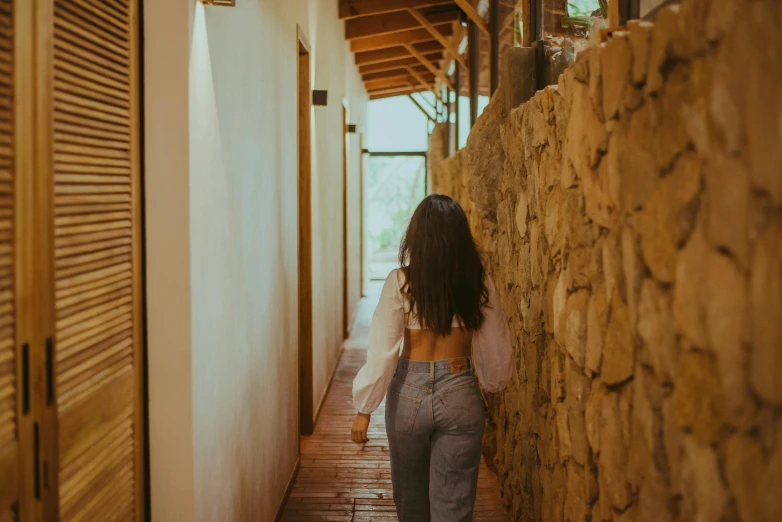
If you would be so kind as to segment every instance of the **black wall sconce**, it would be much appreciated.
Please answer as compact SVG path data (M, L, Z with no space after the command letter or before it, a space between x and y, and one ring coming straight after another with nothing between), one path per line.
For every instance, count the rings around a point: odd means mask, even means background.
M221 6L234 7L235 5L235 0L200 0L206 5L213 6Z
M313 90L312 95L312 104L315 106L327 106L327 90Z
M356 133L357 131L357 125L355 124L348 124L347 127L347 132L350 133Z

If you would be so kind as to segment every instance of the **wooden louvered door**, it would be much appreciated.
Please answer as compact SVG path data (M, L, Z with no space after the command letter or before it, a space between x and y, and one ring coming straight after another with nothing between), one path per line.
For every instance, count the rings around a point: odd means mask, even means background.
M39 44L49 43L41 55L46 80L38 85L50 110L38 112L50 116L39 121L41 160L48 163L43 173L49 206L49 289L51 314L47 321L52 382L48 406L46 459L53 463L54 478L46 500L46 520L91 521L138 520L143 519L143 419L141 333L141 235L139 157L138 50L137 0L37 0L41 5Z
M19 219L17 195L24 187L27 180L20 178L16 164L15 85L15 73L14 8L12 0L0 0L0 522L15 522L34 519L31 485L34 474L34 457L31 433L34 402L31 387L31 351L28 337L29 323L22 316L30 312L27 281L22 282L16 272L20 264L27 265L29 250L17 238L29 235L23 227L29 225ZM26 311L19 315L19 306Z

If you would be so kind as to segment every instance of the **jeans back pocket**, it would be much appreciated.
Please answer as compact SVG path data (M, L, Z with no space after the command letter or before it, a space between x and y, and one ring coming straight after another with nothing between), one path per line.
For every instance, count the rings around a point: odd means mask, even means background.
M471 430L481 426L485 421L485 405L476 381L472 380L471 382L457 385L440 393L440 397L445 407L458 429L465 430Z
M393 389L389 388L387 397L386 414L386 420L388 428L403 433L412 433L417 415L421 405L422 399L401 394Z

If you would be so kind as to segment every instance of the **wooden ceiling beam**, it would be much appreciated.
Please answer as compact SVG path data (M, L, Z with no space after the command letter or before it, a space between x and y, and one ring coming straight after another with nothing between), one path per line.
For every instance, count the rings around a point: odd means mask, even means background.
M376 89L367 92L371 96L375 95L392 94L406 94L414 92L420 92L428 89L413 85L409 85L406 87L397 87L382 89Z
M409 12L404 11L395 12L352 19L345 22L345 36L346 40L370 36L377 36L417 28L421 25ZM426 20L433 25L447 24L459 19L459 10L425 13Z
M359 73L362 74L381 72L403 68L410 66L419 71L426 71L427 70L415 57L410 57L405 49L404 54L409 57L389 61L364 65L359 65ZM424 55L431 61L437 60L441 55L441 53L431 53Z
M490 31L484 19L472 5L470 0L454 0L455 2L465 13L478 27L485 35L490 35Z
M365 88L369 91L373 91L383 89L409 87L417 85L416 79L409 75L401 78L392 78L382 79L364 82Z
M441 43L447 51L451 53L464 67L468 67L467 63L463 56L461 56L451 42L446 36L449 36L453 34L452 26L448 28L443 32L429 22L425 16L417 9L409 9L408 11L432 36L436 40Z
M372 51L363 52L355 54L355 61L356 65L364 65L390 61L410 57L410 52L401 45L400 46ZM437 41L431 41L413 45L412 47L421 55L428 55L432 53L438 53L442 52L442 46Z
M452 4L452 0L339 0L339 19L345 19L373 15L405 10L411 7L425 7Z
M452 89L454 88L450 81L445 74L427 59L415 48L409 44L405 44L404 46L407 51L416 58L436 76L438 77L447 85Z
M394 91L385 93L381 93L371 94L370 92L369 99L374 100L388 98L392 97L403 96L417 92L421 92L420 87L415 89L410 89L406 91L402 92Z
M382 49L406 44L426 42L434 40L431 34L427 29L419 28L384 35L359 38L355 39L350 42L350 50L355 53ZM451 29L446 25L445 30L446 35L451 35Z
M434 76L422 66L418 65L423 69L423 74L411 67L409 68L402 68L362 75L362 81L366 82L385 78L404 77L419 75L423 77L429 77L429 83L431 84L434 80Z

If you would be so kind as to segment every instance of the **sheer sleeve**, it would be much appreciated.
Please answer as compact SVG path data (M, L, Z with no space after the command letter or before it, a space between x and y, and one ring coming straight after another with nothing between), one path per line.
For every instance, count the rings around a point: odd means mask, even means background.
M385 282L378 305L375 311L370 325L366 363L358 373L353 383L353 397L354 405L359 412L367 414L372 413L382 401L396 368L404 336L405 322L405 313L404 298L401 294L399 283L399 270L395 270L390 273Z
M513 361L510 331L492 280L487 275L486 282L488 293L488 303L483 309L485 316L484 322L480 329L473 335L473 356L475 360L476 372L483 388L487 391L493 393L504 389L511 377L513 370Z

